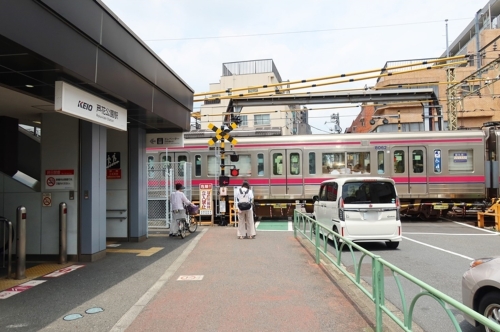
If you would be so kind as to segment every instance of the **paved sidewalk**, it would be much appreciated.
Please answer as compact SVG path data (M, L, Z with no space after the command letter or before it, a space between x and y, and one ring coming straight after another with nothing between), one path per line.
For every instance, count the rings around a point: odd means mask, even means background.
M110 331L320 331L373 331L372 317L365 317L362 310L350 300L323 268L317 265L310 253L293 236L293 232L258 232L256 239L236 239L236 229L225 227L202 228L201 232L167 269L157 282L115 325ZM177 280L195 278L191 276L202 276L203 280Z

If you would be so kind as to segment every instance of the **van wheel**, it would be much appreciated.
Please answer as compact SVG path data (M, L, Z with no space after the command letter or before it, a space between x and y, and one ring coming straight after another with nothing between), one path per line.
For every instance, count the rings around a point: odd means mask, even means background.
M386 242L386 246L390 249L396 249L398 247L400 242Z

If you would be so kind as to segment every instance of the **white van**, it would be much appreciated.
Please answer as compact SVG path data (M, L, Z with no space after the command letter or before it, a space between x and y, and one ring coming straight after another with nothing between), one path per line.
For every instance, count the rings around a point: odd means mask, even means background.
M384 241L388 248L396 249L402 240L402 231L400 217L400 205L393 179L377 177L348 177L329 180L322 182L318 196L314 196L314 216L317 221L344 237L355 242L369 242Z

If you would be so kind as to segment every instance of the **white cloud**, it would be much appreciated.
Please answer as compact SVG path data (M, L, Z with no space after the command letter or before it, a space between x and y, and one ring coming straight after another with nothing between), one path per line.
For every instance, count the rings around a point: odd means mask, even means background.
M445 50L445 19L450 19L448 23L450 44L473 19L476 12L486 4L468 0L454 0L451 6L449 0L423 0L416 2L393 0L361 0L343 1L315 0L311 1L293 0L270 1L256 0L250 2L219 0L206 1L186 0L102 0L110 9L141 38L185 81L197 92L208 91L210 83L218 82L222 72L222 63L261 59L273 59L283 79L296 80L381 68L387 61L424 58L440 56ZM323 123L329 120L332 113L340 113L342 128L348 127L360 108L349 109L318 110L310 113L310 122L314 126L327 131L331 125ZM374 85L372 81L330 86L324 89L362 88L365 84ZM172 39L253 35L261 35L248 37L192 39L153 41L159 39Z

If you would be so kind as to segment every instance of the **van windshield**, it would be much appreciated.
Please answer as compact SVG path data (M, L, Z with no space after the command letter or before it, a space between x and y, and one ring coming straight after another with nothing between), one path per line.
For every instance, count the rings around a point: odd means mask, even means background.
M342 192L342 197L345 204L381 203L384 204L396 202L396 194L394 186L391 182L375 181L371 182L348 182L343 185Z

